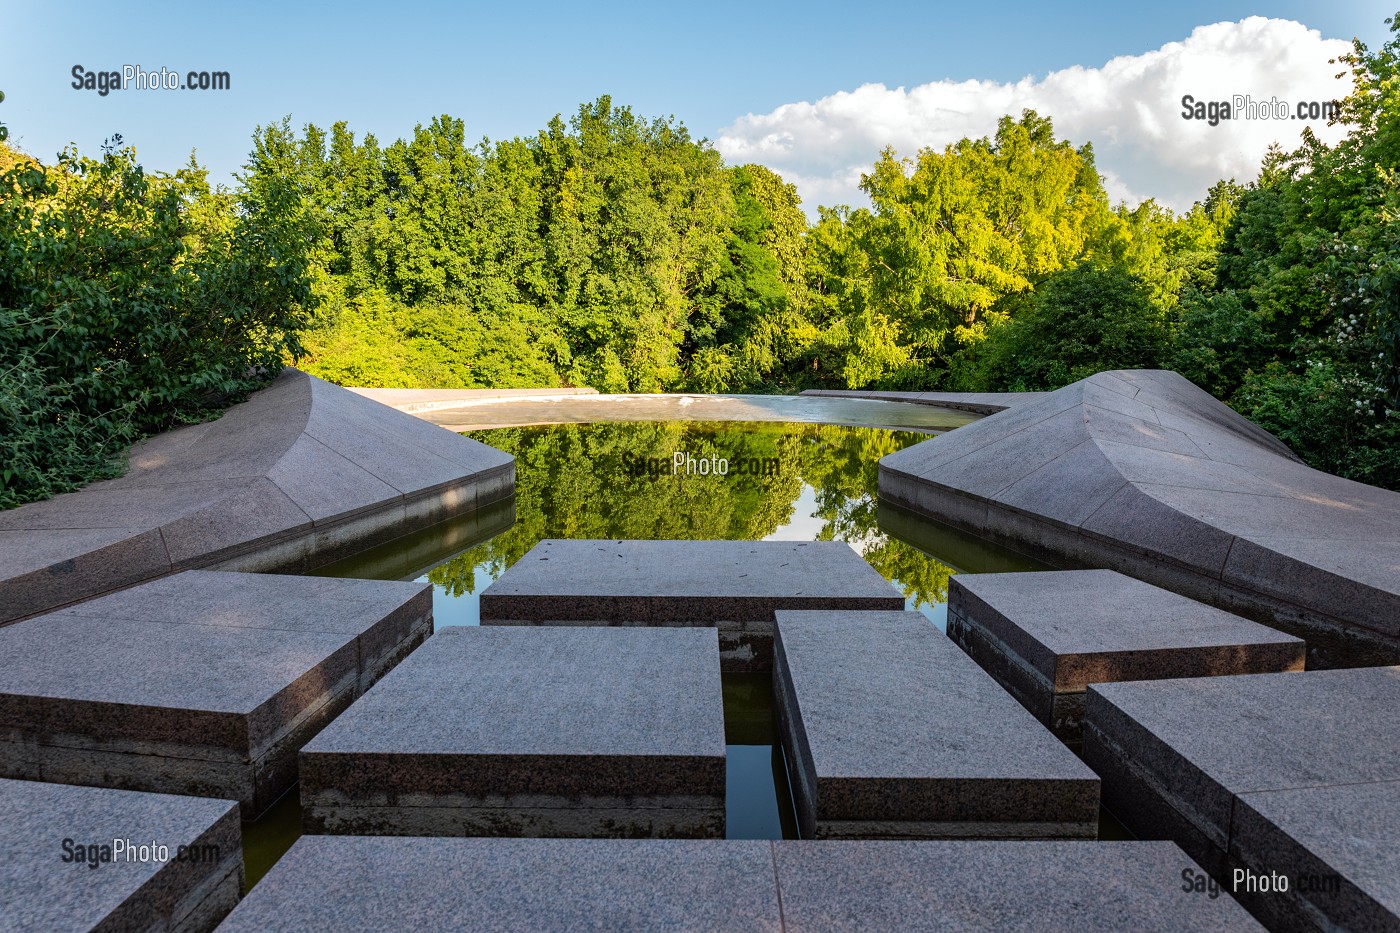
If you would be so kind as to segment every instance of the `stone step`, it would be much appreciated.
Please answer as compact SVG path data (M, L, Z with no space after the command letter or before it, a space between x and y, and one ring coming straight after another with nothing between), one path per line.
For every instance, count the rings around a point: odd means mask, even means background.
M0 778L0 931L113 930L175 930L199 933L213 929L238 902L243 874L238 804L233 801L76 786Z
M803 838L1095 838L1098 827L1099 780L1091 771L927 619L914 612L779 612L776 617L774 688L782 738Z
M296 781L296 754L306 741L424 639L432 630L431 587L422 584L203 571L187 571L1 628L0 635L0 776L238 800L247 819L255 818Z
M724 670L766 670L771 667L773 613L780 609L904 609L904 598L847 544L837 542L659 541L542 540L482 593L480 600L482 625L579 625L710 626L717 627Z
M1092 685L1087 692L1084 755L1103 778L1105 805L1138 836L1173 839L1272 929L1400 929L1400 707L1400 668L1390 667Z
M1056 735L1073 745L1081 741L1085 686L1092 683L1303 670L1307 651L1302 640L1110 570L959 575L949 582L948 635Z
M301 795L308 832L359 834L550 836L723 836L725 824L725 750L722 691L714 630L689 628L505 628L445 627L306 746L301 755Z
M303 837L220 928L227 933L345 929L400 931L431 929L666 931L752 930L779 931L997 930L1048 933L1095 931L1255 931L1261 928L1238 905L1215 889L1188 890L1200 868L1169 842L965 841L912 842L681 840L544 840L342 837Z

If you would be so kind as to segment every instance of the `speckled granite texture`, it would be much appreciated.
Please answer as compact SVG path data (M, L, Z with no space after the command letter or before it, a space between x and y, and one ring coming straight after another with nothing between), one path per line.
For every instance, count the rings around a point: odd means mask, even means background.
M1400 565L1392 557L1400 548L1400 495L1306 468L1282 443L1173 372L1121 371L1100 374L881 459L880 494L884 500L998 541L1061 567L1108 567L1306 638L1312 667L1400 662Z
M725 783L723 704L714 630L691 628L499 628L444 628L302 750L301 791L306 825L310 831L355 834L556 836L723 836Z
M0 931L98 931L163 930L203 933L214 928L238 900L243 873L238 806L231 801L0 779ZM171 860L127 860L128 854L154 856L135 847L163 845ZM115 839L131 846L118 852L112 847Z
M781 737L804 838L926 838L949 837L1016 838L1093 838L1097 832L1099 781L1095 775L925 617L913 612L781 612L777 614L774 685Z
M1306 649L1302 640L1109 570L958 575L949 581L948 635L1056 735L1071 743L1080 741L1085 687L1090 683L1303 670Z
M1168 842L890 842L432 839L304 836L220 928L228 933L289 931L470 929L476 931L729 931L836 933L842 931L938 930L1043 933L1164 933L1183 930L1258 931L1259 926L1230 898L1182 891L1182 872L1200 869Z
M1086 761L1103 777L1105 804L1139 836L1172 839L1217 877L1232 880L1235 868L1259 875L1283 874L1291 880L1288 893L1243 892L1239 898L1275 929L1400 929L1400 727L1400 668L1391 667L1091 685L1088 690L1084 753Z
M779 609L903 609L904 598L847 544L836 542L659 541L542 540L480 595L483 625L713 626L718 628L721 654L725 670L768 670L772 665L772 614Z
M295 782L299 747L432 632L431 587L426 584L199 571L189 571L0 628L0 776L236 799L249 819L263 811Z
M50 500L0 512L0 624L184 569L307 570L382 539L510 497L514 491L513 457L299 372L288 369L266 388L212 422L181 428L149 439L132 449L128 474Z

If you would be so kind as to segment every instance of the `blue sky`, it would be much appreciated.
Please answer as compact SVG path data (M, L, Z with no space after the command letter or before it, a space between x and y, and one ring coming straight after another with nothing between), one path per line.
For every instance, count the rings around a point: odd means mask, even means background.
M1329 39L1359 37L1375 46L1385 40L1386 3L1077 3L1066 13L1042 3L905 3L863 7L832 3L576 4L315 3L169 4L66 3L61 6L0 0L0 115L21 147L44 159L70 141L91 152L118 131L152 169L171 169L184 161L192 147L223 181L243 162L253 126L291 115L294 123L348 121L354 130L392 139L443 111L465 119L470 137L532 134L552 116L605 93L647 115L676 114L698 135L718 140L748 114L773 114L788 104L817 101L873 83L889 89L972 79L1006 84L1075 67L1098 68L1117 56L1137 56L1186 39L1197 26L1258 16L1297 21ZM103 97L69 87L75 63L93 71L129 65L230 71L232 91L204 93L127 91ZM840 165L774 164L780 171L812 175L808 200L842 196L841 182L880 140L880 127L866 127ZM1170 179L1168 169L1124 181L1122 191L1145 196L1157 177L1188 190L1205 168L1188 178ZM889 131L891 145L941 144L939 133L925 126ZM1080 133L1111 133L1086 116ZM729 149L743 150L743 132L735 131ZM974 127L994 118L975 113Z

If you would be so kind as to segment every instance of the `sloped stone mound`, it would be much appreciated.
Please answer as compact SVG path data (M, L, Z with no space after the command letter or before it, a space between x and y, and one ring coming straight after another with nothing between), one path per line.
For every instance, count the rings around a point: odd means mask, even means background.
M127 475L0 514L0 624L184 569L305 570L426 523L473 510L514 494L514 462L512 456L442 429L290 368L270 385L214 421L157 435L132 449Z
M1400 660L1400 495L1305 467L1282 443L1172 371L1121 371L1098 374L1031 402L881 459L881 498L1067 567L1108 567L1306 637L1315 666L1390 663Z

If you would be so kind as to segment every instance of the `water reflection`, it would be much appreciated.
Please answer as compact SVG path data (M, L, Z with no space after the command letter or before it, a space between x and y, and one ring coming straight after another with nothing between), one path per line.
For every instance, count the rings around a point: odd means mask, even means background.
M944 628L949 575L959 571L1040 569L1035 563L977 539L892 510L877 500L879 458L930 437L927 433L867 427L803 423L659 421L532 426L477 431L468 435L516 456L515 500L424 530L323 569L322 574L383 579L417 579L434 583L434 615L438 626L479 624L479 593L543 538L798 540L846 541L906 596L906 603ZM727 831L730 838L782 838L796 833L785 767L777 747L769 675L724 675L727 758ZM698 461L761 465L761 470L703 474L670 471L677 452Z
M511 528L432 567L427 574L443 598L439 624L470 624L476 621L475 596L543 538L840 540L851 543L873 567L902 590L910 606L941 622L951 565L885 533L880 527L877 488L879 458L928 437L921 433L861 427L801 424L669 422L545 426L481 431L469 435L517 456L516 522ZM777 464L768 475L670 473L676 452L710 462ZM638 471L638 462L665 465L654 472Z

